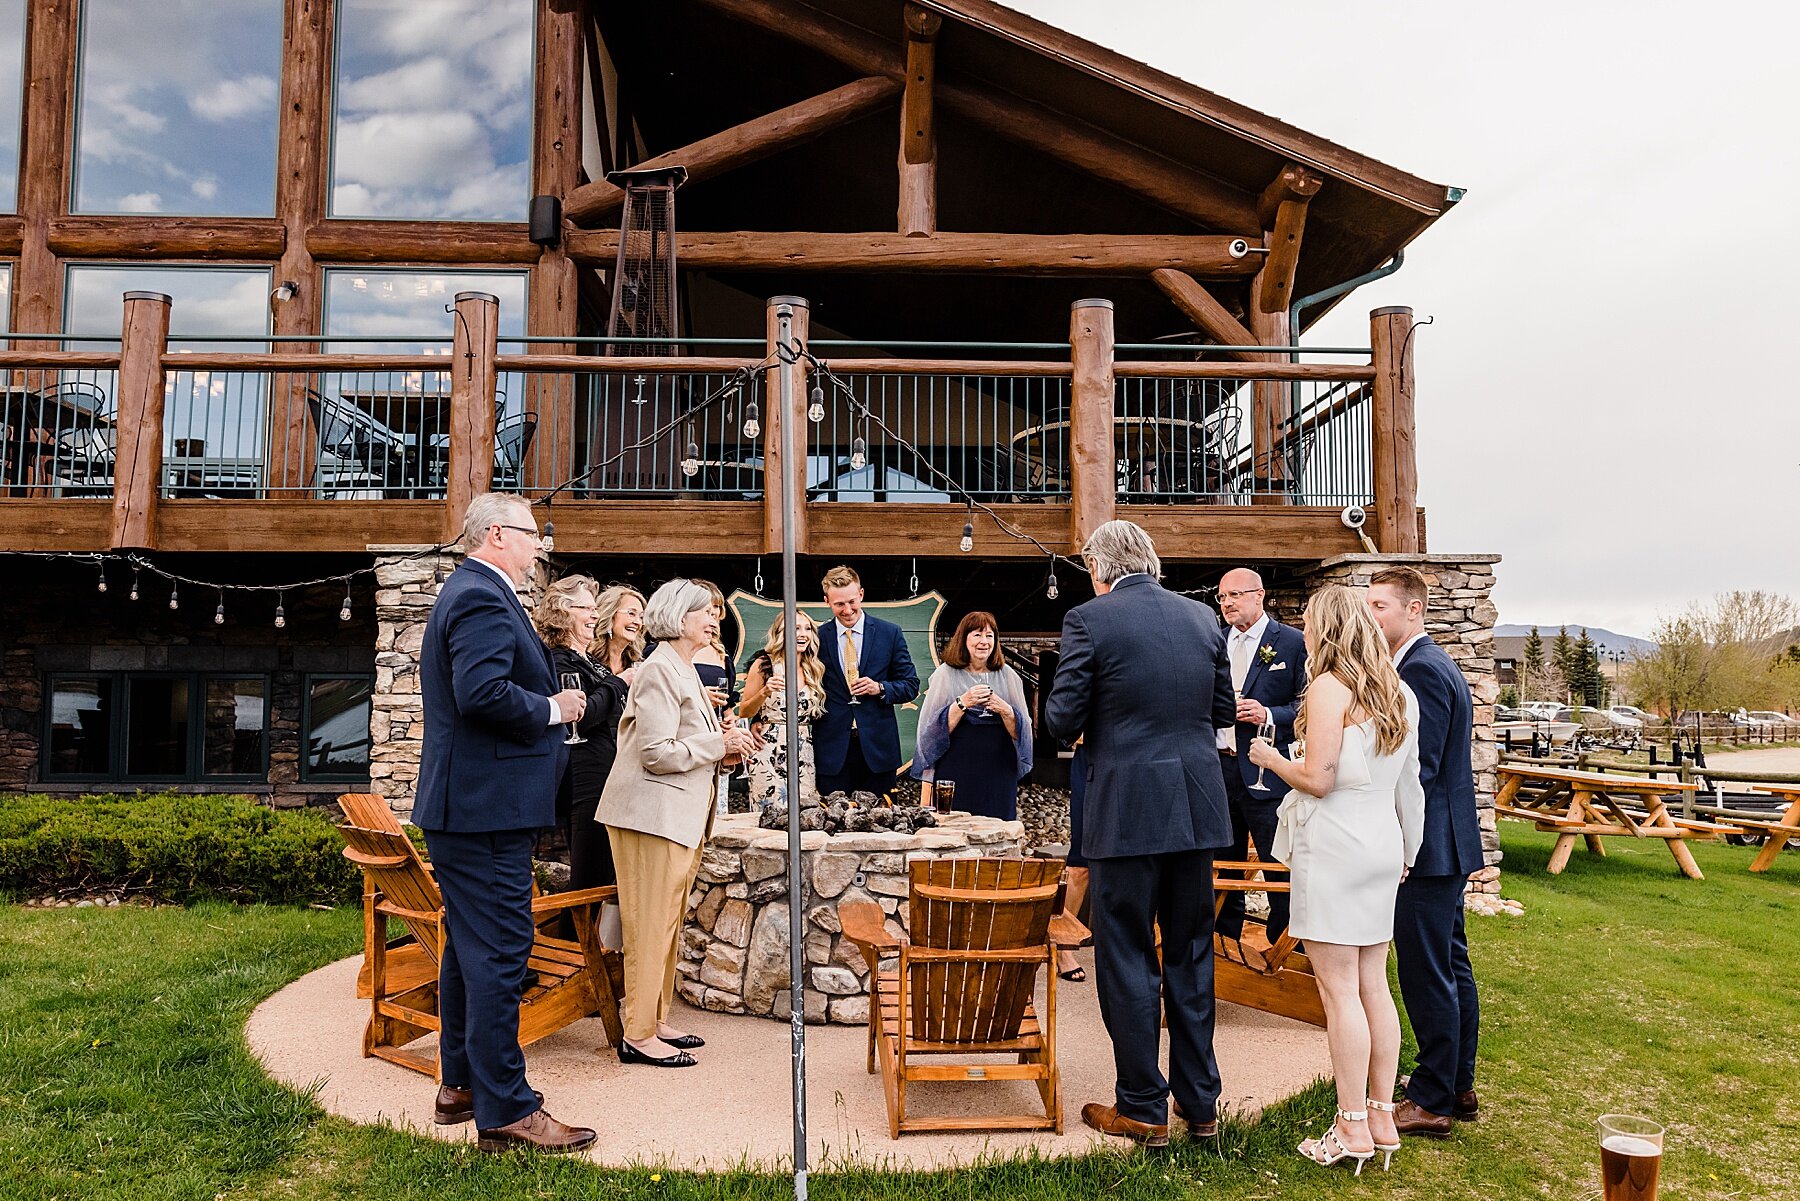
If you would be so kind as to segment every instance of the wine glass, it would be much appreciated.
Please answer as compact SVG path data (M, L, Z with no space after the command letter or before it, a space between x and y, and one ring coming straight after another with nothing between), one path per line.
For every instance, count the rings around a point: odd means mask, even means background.
M582 691L582 676L576 672L565 672L560 674L559 681L564 690L577 691ZM569 734L565 739L565 745L584 744L587 740L579 734L576 722L565 723Z
M1266 739L1272 746L1276 737L1276 727L1272 721L1265 721L1258 724L1256 734L1257 739ZM1251 787L1260 791L1270 791L1265 782L1265 767L1259 766L1256 780Z
M845 673L846 684L850 689L849 705L856 706L861 704L860 699L853 689L854 684L860 677L860 673L856 663L846 664Z

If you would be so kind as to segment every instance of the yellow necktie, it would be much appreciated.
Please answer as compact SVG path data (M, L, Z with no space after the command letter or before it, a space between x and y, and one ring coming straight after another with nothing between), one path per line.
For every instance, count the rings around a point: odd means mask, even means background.
M846 681L852 682L858 678L858 662L853 630L844 630L844 641L843 664Z

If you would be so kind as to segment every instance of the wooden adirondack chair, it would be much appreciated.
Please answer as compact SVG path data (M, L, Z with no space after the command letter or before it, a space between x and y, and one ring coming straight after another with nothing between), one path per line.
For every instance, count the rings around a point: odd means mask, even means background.
M371 809L375 802L385 811L386 801L364 794L343 805L348 820L339 829L346 842L345 856L365 874L365 959L371 1014L363 1039L363 1052L436 1078L438 1067L435 1055L408 1048L408 1044L440 1028L437 1011L437 977L443 942L443 902L430 869L389 811L384 818ZM578 937L572 940L554 937L540 928L530 955L527 982L521 1002L519 1039L526 1046L582 1018L598 1015L613 1046L623 1038L617 1002L622 990L622 963L618 952L601 947L597 932L598 906L616 896L616 888L604 887L534 898L533 915L570 914ZM403 923L412 942L396 949L394 971L390 970L387 924L390 917ZM356 825L355 816L376 819L384 829Z
M858 901L838 907L843 933L861 948L875 986L870 1009L868 1072L882 1072L891 1137L919 1130L1062 1130L1060 1079L1055 1052L1056 972L1047 972L1046 1018L1040 1023L1033 1004L1038 969L1054 963L1055 946L1075 947L1088 936L1079 922L1061 914L1060 859L915 859L910 865L910 937L889 934L879 905ZM908 1118L905 1111L908 1082L983 1082L1034 1081L1043 1100L1044 1112L983 1117ZM924 1057L959 1056L963 1062L920 1062ZM1016 1064L981 1058L996 1055L1016 1057ZM898 960L892 971L883 969L882 959Z
M1215 935L1215 994L1217 998L1323 1027L1327 1024L1316 980L1307 957L1296 950L1297 940L1286 930L1272 946L1263 940L1240 939L1245 959L1236 958L1237 947L1229 947L1221 936ZM1229 891L1289 892L1288 868L1282 864L1251 859L1246 861L1214 861L1215 919ZM1243 873L1236 877L1220 879L1220 869ZM1245 926L1246 935L1262 928L1252 923ZM1247 879L1251 872L1262 872L1263 880Z

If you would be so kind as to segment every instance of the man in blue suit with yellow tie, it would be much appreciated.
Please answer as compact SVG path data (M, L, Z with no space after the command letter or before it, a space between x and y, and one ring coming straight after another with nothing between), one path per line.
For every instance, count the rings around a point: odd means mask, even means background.
M813 739L819 793L867 791L879 796L892 792L902 756L895 708L915 699L920 685L900 627L863 612L863 589L857 572L845 565L832 568L822 579L823 594L835 617L817 631L820 658L824 667L825 714L815 725Z
M1417 1063L1394 1116L1399 1132L1447 1138L1455 1120L1475 1120L1479 1107L1474 1081L1479 1031L1479 1005L1464 926L1464 894L1468 877L1484 865L1472 763L1472 695L1453 659L1424 631L1429 584L1419 572L1399 566L1372 575L1367 599L1404 682L1413 690L1419 704L1418 759L1425 804L1423 839L1418 855L1397 895L1394 935L1399 985L1418 1046Z
M535 934L532 921L533 847L537 830L556 824L555 797L567 755L561 723L580 719L587 699L580 690L559 691L551 659L517 595L541 547L535 516L523 497L488 493L474 498L466 513L461 543L468 556L443 585L429 619L421 651L420 679L425 731L412 820L424 833L446 912L439 984L440 1082L435 1121L446 1126L474 1119L483 1152L524 1146L552 1152L576 1151L595 1141L595 1131L555 1121L528 1085L518 1031L521 994Z

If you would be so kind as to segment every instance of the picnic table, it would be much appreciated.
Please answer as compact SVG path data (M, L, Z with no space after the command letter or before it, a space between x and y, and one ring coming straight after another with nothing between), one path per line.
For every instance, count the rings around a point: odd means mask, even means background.
M1800 785L1763 784L1752 786L1751 791L1782 797L1790 802L1781 818L1774 822L1743 818L1728 818L1730 826L1748 833L1762 834L1766 837L1763 847L1750 866L1751 872L1765 872L1772 866L1788 841L1800 836Z
M1533 822L1539 829L1559 834L1546 871L1557 875L1567 866L1577 837L1583 838L1589 851L1604 858L1603 837L1663 838L1681 871L1692 879L1705 879L1685 842L1691 839L1714 840L1732 826L1674 817L1667 808L1667 795L1698 790L1696 783L1510 763L1498 766L1501 785L1494 804L1498 815Z

